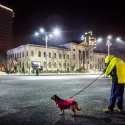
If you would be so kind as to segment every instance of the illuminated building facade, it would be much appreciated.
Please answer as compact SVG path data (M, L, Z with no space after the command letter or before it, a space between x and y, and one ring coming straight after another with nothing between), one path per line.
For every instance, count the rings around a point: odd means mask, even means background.
M47 66L48 68L48 72L65 72L88 71L93 71L102 70L102 69L104 66L104 59L106 55L105 54L97 53L93 52L93 51L92 47L91 49L75 42L69 42L71 43L64 44L57 47L48 46L48 55L47 53L48 62ZM34 72L33 66L32 63L35 62L39 62L40 66L41 67L42 67L40 72L46 72L46 48L45 46L30 44L26 44L28 45L24 45L18 46L19 47L7 51L8 60L7 65L8 69L10 70L14 70L20 72L26 71L24 72L30 74Z

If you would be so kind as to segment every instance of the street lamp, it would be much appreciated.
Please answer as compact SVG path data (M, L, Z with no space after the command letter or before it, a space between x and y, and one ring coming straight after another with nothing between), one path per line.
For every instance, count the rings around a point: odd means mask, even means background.
M107 38L106 45L108 48L108 56L110 53L110 46L112 45L111 41L112 37L110 34Z
M115 39L113 39L111 35L109 35L106 40L106 45L108 48L108 56L110 53L110 47L112 46L112 42L110 41L115 40L116 42L120 42L124 41L120 38L122 37L118 37ZM98 38L96 42L99 43L103 41L103 39L102 38Z
M53 36L59 36L60 34L60 30L57 28L54 29L53 32L47 32L42 28L40 28L40 31L35 33L35 36L38 36L36 37L40 36L44 37L46 44L46 74L47 76L48 68L48 50L47 52L48 42L49 38L53 38Z

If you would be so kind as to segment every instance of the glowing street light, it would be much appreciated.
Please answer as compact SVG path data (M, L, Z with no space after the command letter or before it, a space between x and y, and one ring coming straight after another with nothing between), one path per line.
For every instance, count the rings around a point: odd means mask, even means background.
M61 35L60 34L60 30L57 28L54 29L53 32L49 33L51 32L47 32L42 28L40 28L39 32L35 32L35 36L38 36L36 37L40 36L44 37L46 44L46 74L47 76L48 68L48 50L47 52L48 42L49 38L53 38L54 35L57 36Z
M38 36L40 34L37 32L35 32L35 36Z
M110 46L112 45L111 41L112 37L110 34L107 38L106 45L108 48L108 56L110 53Z
M102 43L103 39L101 37L97 39L96 42L100 43L101 41Z
M60 29L56 28L53 30L53 34L56 36L60 36Z
M112 37L113 36L109 35L106 40L106 45L108 48L108 56L110 53L110 47L112 46L112 42L110 41L114 40ZM123 40L122 41L121 37L117 37L115 40L116 42L122 42ZM96 42L100 43L101 42L104 40L100 37L101 38L98 38Z
M123 41L121 37L117 37L116 40L118 42L122 43Z
M43 28L40 28L40 33L44 33L45 32Z

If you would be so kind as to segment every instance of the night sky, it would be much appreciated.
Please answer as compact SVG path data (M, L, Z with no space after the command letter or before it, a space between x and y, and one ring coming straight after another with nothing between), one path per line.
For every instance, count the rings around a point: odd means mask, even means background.
M114 37L121 36L125 41L125 9L123 0L70 0L66 0L68 1L62 0L14 0L1 0L1 4L13 9L15 13L14 22L14 41L17 43L23 44L23 41L28 41L26 40L31 39L33 40L37 38L32 38L34 32L38 30L41 27L43 27L49 31L55 26L60 27L60 28L63 32L62 31L62 36L60 38L56 38L56 42L64 43L68 42L72 40L80 40L80 36L87 31L93 31L93 35L97 37L101 36L105 38L108 34L112 34Z

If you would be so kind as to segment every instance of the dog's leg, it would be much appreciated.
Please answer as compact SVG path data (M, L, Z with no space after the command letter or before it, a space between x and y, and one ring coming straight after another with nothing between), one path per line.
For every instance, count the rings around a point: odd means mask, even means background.
M71 109L73 113L73 117L77 116L76 115L75 105L73 105L72 104Z
M60 109L61 113L60 111L59 115L64 115L64 109Z

